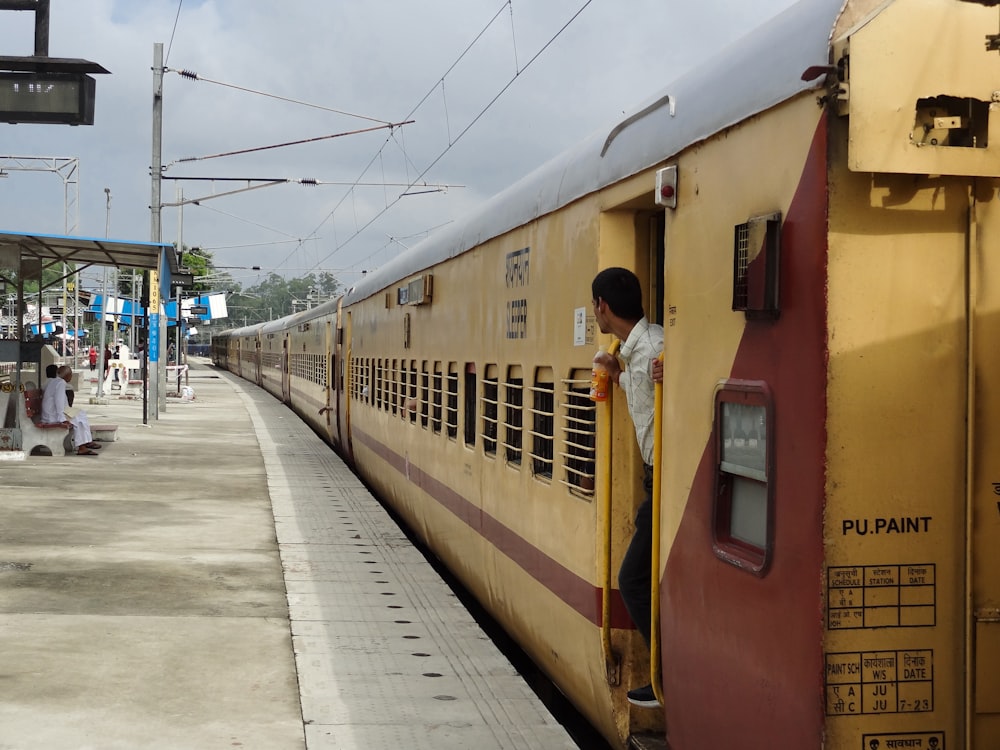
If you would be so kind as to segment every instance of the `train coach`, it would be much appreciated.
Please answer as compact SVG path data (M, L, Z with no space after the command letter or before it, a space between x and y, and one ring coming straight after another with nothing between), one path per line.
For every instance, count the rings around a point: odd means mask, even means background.
M214 361L266 387L312 423L458 576L614 746L654 734L675 750L858 750L1000 748L1000 545L1000 99L1000 17L995 0L804 0L672 84L625 120L584 142L366 278L341 298L306 313L215 337ZM634 268L645 287L647 316L665 327L665 367L657 429L653 654L651 659L621 606L614 576L631 533L641 464L622 392L600 406L588 399L591 356L613 342L596 328L589 281L608 265ZM632 708L624 694L651 677L664 704L660 710Z

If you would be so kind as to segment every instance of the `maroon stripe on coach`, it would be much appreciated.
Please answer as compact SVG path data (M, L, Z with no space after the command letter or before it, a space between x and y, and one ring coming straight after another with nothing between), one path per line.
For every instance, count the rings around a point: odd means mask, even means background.
M602 619L602 590L559 563L440 480L425 472L406 458L354 425L351 436L372 451L482 537L570 607L595 625L600 626ZM634 628L617 589L612 589L611 627L622 629Z

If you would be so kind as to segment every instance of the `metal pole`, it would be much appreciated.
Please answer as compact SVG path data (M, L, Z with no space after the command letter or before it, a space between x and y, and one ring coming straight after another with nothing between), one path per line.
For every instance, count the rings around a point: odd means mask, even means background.
M161 193L162 173L163 43L155 43L153 69L154 77L153 86L151 179L151 242L160 243L162 234L161 222L162 200ZM150 362L152 371L149 378L149 393L153 408L152 418L157 420L160 407L165 409L165 371L160 365L164 346L163 337L164 326L159 311L159 299L158 286L160 282L160 276L164 269L160 268L158 274L151 274L150 303L148 313L149 326L157 325L156 352L150 351ZM147 336L147 350L154 344L153 336ZM161 402L160 377L163 377L163 394Z
M50 0L37 0L35 12L35 56L40 57L49 57L49 52L50 7Z
M106 338L105 313L107 306L107 267L103 266L101 305L101 310L99 316L99 345L98 350L97 389L96 394L98 402L103 398L104 373L107 365L105 356ZM107 186L104 190L106 195L106 238L109 238L111 201L111 190Z

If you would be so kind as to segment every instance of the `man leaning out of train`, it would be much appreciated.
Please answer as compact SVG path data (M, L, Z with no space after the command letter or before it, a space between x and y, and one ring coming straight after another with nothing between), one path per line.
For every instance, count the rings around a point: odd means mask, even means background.
M644 313L640 282L634 273L625 268L613 267L600 271L592 282L592 297L596 320L602 333L611 333L623 342L617 356L601 351L594 358L594 364L602 366L609 372L609 380L623 389L643 460L643 479L644 497L636 513L634 532L619 571L619 588L628 613L648 647L651 633L651 603L650 599L652 526L653 427L655 390L654 377L662 382L662 367L660 356L663 349L664 334L662 326L650 323ZM627 692L629 701L635 705L646 707L659 707L651 683Z

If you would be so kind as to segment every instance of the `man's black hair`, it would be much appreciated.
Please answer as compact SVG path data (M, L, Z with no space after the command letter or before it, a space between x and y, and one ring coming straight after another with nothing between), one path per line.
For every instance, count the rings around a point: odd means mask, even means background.
M615 315L625 320L632 321L637 321L644 316L641 285L635 274L626 268L612 267L603 270L595 277L592 283L592 295L594 300L603 299Z

